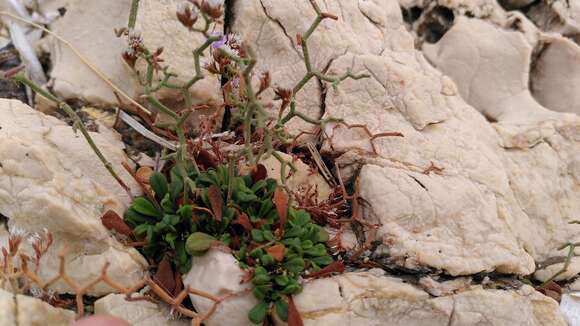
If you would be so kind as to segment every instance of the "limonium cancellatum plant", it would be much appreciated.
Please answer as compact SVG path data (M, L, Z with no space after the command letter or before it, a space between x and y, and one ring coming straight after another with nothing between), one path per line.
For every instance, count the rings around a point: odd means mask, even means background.
M356 75L348 71L338 76L327 75L312 63L308 41L323 20L337 20L336 16L321 11L315 0L308 0L317 16L308 29L296 36L296 45L302 50L305 72L292 88L273 87L268 70L257 71L258 59L250 44L245 43L239 35L221 33L224 6L221 0L188 0L178 7L176 18L187 30L204 36L204 41L191 52L195 74L189 78L175 78L179 75L163 59L163 48L148 49L135 25L138 16L139 0L133 0L128 25L116 32L128 39L128 47L121 55L130 68L145 65L145 70L134 69L142 86L144 105L138 104L130 112L138 116L152 132L175 141L176 146L164 150L162 158L167 162L162 170L151 174L148 182L140 182L146 196L136 198L125 214L124 219L137 243L142 243L141 252L154 264L169 258L174 268L183 274L189 271L194 257L206 254L209 249L215 248L231 252L247 272L253 295L260 301L248 314L253 323L262 323L273 310L284 321L297 314L291 296L302 291L301 279L330 270L334 263L325 244L329 237L321 226L314 223L307 211L293 208L285 183L288 168L295 168L280 156L277 151L289 147L295 140L284 126L294 118L319 126L336 119L328 118L323 120L309 117L297 109L297 96L312 79L334 87L344 80L365 78L369 75ZM215 116L201 124L198 135L193 135L187 120L196 109L208 106L195 104L191 94L198 82L209 76L226 82L223 87L224 104L215 108L218 113L226 107L234 114L227 128L236 135L227 153L221 152L211 136L218 120ZM128 189L92 140L82 122L72 108L15 70L2 76L24 84L51 100L72 117L98 157L123 188ZM177 92L183 99L185 109L176 111L162 103L158 96L162 90ZM281 165L280 183L269 177L260 162L273 155ZM261 96L269 88L277 96L266 111ZM158 112L170 117L170 124L158 125L153 122ZM214 154L209 154L208 148L213 148Z
M300 277L307 271L315 272L333 262L324 243L328 240L328 234L321 226L314 224L307 212L289 207L287 195L278 185L276 180L266 177L265 173L249 173L241 176L233 165L220 165L200 173L188 168L188 176L196 185L195 191L190 194L188 203L184 202L182 177L175 167L171 170L169 182L162 173L152 173L149 183L154 192L154 201L145 197L136 198L125 215L125 220L137 236L145 237L147 245L142 249L144 254L158 261L165 255L170 255L174 264L183 273L188 272L193 257L203 255L212 247L229 249L238 260L242 268L253 272L250 280L253 286L253 294L260 302L248 315L253 323L262 323L272 304L281 320L287 320L287 297L301 292ZM261 165L259 171L265 171Z
M238 35L223 35L216 31L215 24L223 14L222 5L215 1L203 0L186 2L177 9L176 18L190 31L205 36L206 41L193 51L193 62L196 74L182 85L174 82L176 75L169 66L161 66L163 49L148 50L130 24L126 34L129 40L129 48L122 56L131 67L140 59L147 64L146 74L141 78L146 98L152 109L164 113L174 120L172 128L179 143L176 151L165 156L172 164L169 174L153 173L149 181L153 194L136 199L124 218L136 235L145 239L146 244L141 251L156 263L168 255L178 271L185 273L191 268L192 257L203 255L212 247L230 250L248 274L254 296L260 301L249 313L249 320L261 324L272 310L283 320L288 320L290 297L302 291L301 278L334 263L325 246L328 235L321 226L315 224L306 211L292 208L284 185L288 163L277 154L276 150L294 141L285 128L286 123L296 118L315 125L321 125L333 119L322 120L310 118L297 110L296 96L312 78L335 86L347 78L358 79L367 75L355 75L348 71L340 76L328 76L318 70L311 61L307 41L324 19L338 19L333 15L322 12L314 0L309 0L317 16L310 28L297 36L297 45L302 49L306 74L291 88L273 87L280 106L274 116L267 112L260 100L260 95L271 86L270 74L266 71L256 72L257 58L251 46L243 42ZM190 90L207 75L215 75L226 82L223 88L225 104L234 114L230 128L240 130L241 145L240 150L228 153L228 158L214 164L199 164L200 159L207 156L203 139L210 131L202 130L197 142L191 141L187 136L185 122L193 108ZM165 88L181 91L187 109L176 113L156 99L156 92ZM272 154L281 164L281 185L266 175L266 170L259 162ZM241 166L247 167L245 174L240 171ZM202 57L206 63L202 68Z

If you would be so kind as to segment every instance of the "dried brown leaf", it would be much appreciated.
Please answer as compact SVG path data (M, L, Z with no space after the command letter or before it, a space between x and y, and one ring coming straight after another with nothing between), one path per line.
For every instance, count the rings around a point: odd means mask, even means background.
M285 246L282 244L277 244L266 249L266 252L276 260L276 261L281 262L284 258Z
M215 185L211 185L208 190L208 198L213 212L213 216L217 221L221 221L222 217L222 213L223 199L221 191L219 187Z
M267 170L265 166L261 164L259 164L253 168L251 174L252 179L254 183L260 180L266 179L268 176Z
M285 224L287 219L288 205L288 198L286 194L282 189L278 188L274 193L273 202L274 203L278 213L280 226L280 229L283 230Z
M155 282L165 290L169 294L173 294L177 286L176 285L175 274L172 268L168 257L164 255L164 257L161 261L158 266L157 272L155 273L154 278Z
M204 149L200 149L198 153L197 154L196 159L197 163L203 165L206 169L209 168L216 168L219 164L217 159L213 154L208 151Z
M101 219L102 223L107 229L116 231L118 233L127 236L132 236L132 231L131 229L116 212L112 210L109 210L102 215Z
M233 221L234 224L238 224L242 226L246 231L250 231L254 228L253 227L248 216L244 213L238 213L236 220Z
M291 295L288 299L288 326L302 326L304 325L299 312L298 311Z
M336 261L316 272L314 272L304 276L304 278L318 278L322 277L327 276L333 273L342 273L345 271L345 267L343 263L341 262Z
M149 167L145 166L141 167L135 172L136 177L140 182L145 184L149 184L149 180L154 171Z

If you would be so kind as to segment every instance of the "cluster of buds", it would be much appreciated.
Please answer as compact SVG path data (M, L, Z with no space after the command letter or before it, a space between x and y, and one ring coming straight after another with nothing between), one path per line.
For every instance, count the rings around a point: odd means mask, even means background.
M186 27L191 30L197 21L199 16L196 9L189 3L184 2L178 5L176 14L179 21Z
M244 53L241 42L241 38L238 34L231 34L224 35L220 40L213 42L211 46L212 62L207 64L205 68L209 73L223 75L232 70L228 68L232 63L227 54L239 57L243 57Z
M122 57L129 66L134 67L139 53L143 51L144 48L143 39L139 31L132 29L127 32L128 38L128 48L122 53Z
M224 10L224 5L223 0L202 0L200 7L200 10L205 14L215 20L219 19L222 17Z

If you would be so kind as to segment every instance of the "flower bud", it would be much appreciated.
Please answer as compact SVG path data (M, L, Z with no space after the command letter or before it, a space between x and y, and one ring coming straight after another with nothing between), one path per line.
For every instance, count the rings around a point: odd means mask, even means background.
M183 2L178 5L176 14L178 19L182 24L183 25L188 28L191 29L198 19L198 14L196 10L189 3Z
M122 56L123 60L131 67L134 68L136 63L137 57L134 53L134 52L129 50L125 50L124 52L123 50Z
M218 19L222 17L223 13L223 0L203 0L200 7L201 7L201 11L210 17L214 19Z

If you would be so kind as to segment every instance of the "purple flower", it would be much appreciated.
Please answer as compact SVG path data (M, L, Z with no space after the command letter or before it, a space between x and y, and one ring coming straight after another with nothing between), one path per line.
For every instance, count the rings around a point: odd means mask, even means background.
M221 36L221 38L219 40L215 41L211 44L211 48L213 49L217 49L221 48L226 45L227 41L227 36L222 34L218 32L214 32L210 35L213 36Z

